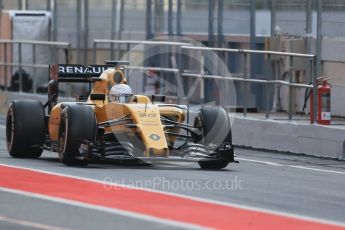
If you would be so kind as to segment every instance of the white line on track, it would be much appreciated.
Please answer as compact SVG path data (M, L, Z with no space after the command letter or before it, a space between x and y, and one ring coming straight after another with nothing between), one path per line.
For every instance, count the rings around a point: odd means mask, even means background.
M9 167L29 170L42 173L76 179L97 183L103 184L104 185L117 186L130 189L134 189L156 193L161 194L178 197L195 201L208 203L212 204L221 205L233 208L237 208L252 211L281 216L285 217L292 218L319 223L338 226L345 227L345 222L332 221L324 219L306 216L304 215L295 214L279 211L272 210L261 208L238 204L220 201L204 198L196 197L175 193L163 191L156 190L147 188L137 187L130 186L116 183L111 183L95 179L88 178L84 177L74 176L68 174L58 173L36 169L18 166L8 165L0 163L0 165ZM200 226L194 226L196 227L200 229ZM137 214L140 216L143 214ZM123 210L118 210L121 212ZM135 215L137 213L132 213ZM0 190L2 189L0 186ZM87 203L85 207L89 205L87 205Z
M0 128L5 129L7 127L4 125L0 125Z
M210 229L205 227L194 224L191 224L183 222L166 219L138 213L114 208L109 208L97 205L90 204L71 200L44 195L29 192L18 190L0 187L0 191L21 195L25 196L44 200L52 202L58 203L85 208L98 211L106 212L127 217L141 220L146 221L153 222L165 225L172 226L185 229ZM46 229L49 230L54 230L52 229Z
M330 173L339 174L345 175L345 172L332 170L327 170L315 168L301 166L293 165L288 165L288 167L301 169L315 171Z
M257 160L245 158L242 158L236 157L237 160L244 161L259 163L265 164L273 166L284 166L278 163L266 161Z
M5 222L17 225L19 225L32 228L43 230L68 230L65 228L63 228L52 226L39 223L32 222L18 219L11 218L3 216L0 216L0 222Z
M294 165L286 165L273 162L267 161L256 160L252 159L244 158L235 158L241 161L244 161L258 163L269 165L271 166L284 167L296 168L306 170L322 172L328 173L339 174L345 175L345 172L341 171L329 170L322 169L309 167Z

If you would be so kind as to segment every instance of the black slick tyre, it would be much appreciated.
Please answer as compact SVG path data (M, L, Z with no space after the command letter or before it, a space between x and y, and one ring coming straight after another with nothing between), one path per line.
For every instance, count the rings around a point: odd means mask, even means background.
M18 158L37 158L41 156L43 150L41 148L44 142L45 128L45 115L43 106L40 101L28 100L24 100L18 101L16 100L11 103L7 113L6 126L6 141L7 149L10 155L10 156Z
M200 167L204 169L221 169L226 167L230 162L234 161L234 152L232 144L232 137L230 120L226 112L223 108L203 108L196 116L194 122L194 127L198 128L202 133L201 137L194 135L194 142L202 144L206 146L212 151L219 151L220 148L227 148L227 150L223 151L221 155L203 159L198 162Z
M88 164L88 160L87 156L81 156L79 150L80 147L83 141L94 141L96 134L96 120L95 115L93 110L90 106L84 105L75 105L66 105L63 109L59 126L58 143L58 152L60 161L66 165L71 166L85 166Z

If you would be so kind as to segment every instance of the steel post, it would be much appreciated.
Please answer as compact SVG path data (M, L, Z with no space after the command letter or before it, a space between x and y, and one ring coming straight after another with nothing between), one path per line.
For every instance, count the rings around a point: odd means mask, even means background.
M53 41L57 41L57 30L58 26L57 17L58 19L57 15L58 11L57 6L57 0L52 0L53 2L53 19L52 26L53 24L52 33L52 39Z
M118 21L119 25L118 32L118 38L116 39L121 40L122 40L122 34L124 26L124 4L125 4L124 0L120 0L120 9ZM122 46L119 44L117 56L117 60L120 60L121 58L121 54Z
M293 94L292 96L293 90L292 92L292 87L293 86L289 85L289 92L288 109L288 119L291 120L292 120L292 115L293 103L292 98ZM289 79L289 83L290 85L293 81L293 56L290 56L289 60L290 62Z
M276 32L276 0L271 0L271 37L275 36Z
M76 40L77 58L77 63L80 64L81 62L81 45L82 31L81 18L82 14L82 10L81 1L83 0L77 0L76 3L77 4L76 9L76 32L77 32L76 36Z
M305 38L306 46L306 51L308 54L312 54L312 0L306 0L306 34ZM310 83L312 80L311 73L308 62L306 62L306 70L305 77L306 75L305 82L306 84Z
M7 65L5 65L4 68L5 85L5 89L7 92L8 88L8 77L7 73L8 75ZM4 43L4 63L7 64L7 43Z
M253 51L255 49L256 45L256 11L256 0L250 0L250 47Z
M224 4L224 0L218 0L218 30L217 34L218 33L217 37L218 41L218 47L222 47L223 45L224 38L223 35L223 12Z
M176 18L177 28L176 33L177 31L177 36L182 36L182 29L181 25L182 17L181 7L182 5L181 0L177 0L177 14Z
M249 0L250 4L250 48L251 50L255 50L256 48L256 0ZM250 79L256 79L256 71L255 67L256 67L255 63L256 55L255 53L251 53L250 56ZM251 90L246 90L247 94L252 94L251 93ZM246 87L248 87L247 85L246 83ZM256 87L256 85L253 86ZM262 97L261 100L263 99ZM248 95L247 96L248 99Z
M146 10L146 40L150 40L153 36L152 31L152 10L151 8L152 4L152 0L147 0L146 3L147 1Z
M172 0L168 0L168 34L169 36L173 36L173 4Z
M22 3L23 9L24 10L29 10L29 5L28 0L23 0L23 5Z
M316 72L316 61L314 57L312 60L311 58L311 70L313 82L313 99L314 97L313 104L313 111L311 111L313 114L313 119L312 123L316 124L317 122L317 106L318 102L317 98L318 92L317 75L318 76Z
M163 25L164 23L162 15L162 11L163 11L161 4L162 6L163 4L162 0L154 0L154 7L153 24L154 22L153 28L154 28L153 30L155 33L163 31L161 29L161 24L163 21Z
M89 0L84 0L84 10L83 8L84 14L84 20L83 18L84 24L83 22L84 26L83 28L84 30L84 49L84 56L83 61L84 65L87 65L88 63L88 47L89 29Z
M312 32L312 0L306 0L306 32L307 34L311 34Z
M51 0L46 0L46 9L47 11L51 11Z
M214 0L209 0L208 15L208 45L209 47L213 47L214 45L214 31L213 27L214 19Z
M22 44L20 43L18 43L18 54L19 70L19 92L22 92L23 90L23 83L22 68Z
M110 39L113 40L115 39L116 23L116 10L117 0L112 0L111 15L111 30ZM110 45L110 59L113 60L114 60L114 45L112 42Z
M152 0L147 0L146 11L146 40L149 40L153 38L152 27ZM149 61L147 57L150 56L147 52L147 46L146 45L142 45L144 46L144 67L148 67L149 65ZM142 92L145 92L146 85L147 81L147 77L145 73L143 73L143 79Z
M208 17L208 47L213 47L214 45L214 0L209 0L208 2L209 6ZM205 102L210 102L212 98L214 87L213 88L214 83L213 79L205 79L204 84L204 96ZM204 69L204 66L208 66L208 73L205 73L211 75L214 71L215 67L210 58L205 58L205 64L203 67ZM209 51L208 51L204 53L207 55L205 56L212 55Z
M265 118L268 119L269 117L269 111L270 113L269 106L269 100L270 102L269 95L271 87L271 85L270 84L266 84L265 88L264 86L265 91L264 96L265 94ZM268 59L268 63L271 63L271 56L272 55L268 54L267 59ZM272 71L270 71L269 76L272 76L269 78L273 79L272 75ZM271 70L269 67L266 69Z
M250 49L252 50L256 50L256 0L249 0L250 2ZM250 79L256 79L256 69L255 60L257 55L255 53L251 53L250 56ZM247 94L251 94L251 90L246 90ZM262 96L260 99L256 98L256 102L259 100L263 100ZM254 87L257 87L255 84ZM247 85L246 83L246 87L248 87ZM247 97L248 99L248 95L246 95Z
M317 3L317 46L316 51L317 55L316 66L317 67L316 72L317 76L320 76L321 72L322 74L321 58L322 52L321 54L322 44L322 0L318 0Z
M250 0L250 49L255 50L256 48L256 0ZM251 54L250 57L250 74L251 78L255 78L255 54Z
M37 68L33 67L33 74L32 78L33 82L33 93L36 94L36 69ZM32 64L35 65L36 63L36 46L34 43L32 46Z
M243 116L246 117L247 115L247 84L244 80L243 85L242 97L243 103ZM243 56L243 79L247 79L248 77L248 66L247 53L244 53Z

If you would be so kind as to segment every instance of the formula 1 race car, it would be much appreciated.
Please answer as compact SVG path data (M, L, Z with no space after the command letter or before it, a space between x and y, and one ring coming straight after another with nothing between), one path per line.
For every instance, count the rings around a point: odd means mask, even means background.
M165 96L157 95L150 97L143 95L133 95L131 91L121 95L110 94L114 87L128 88L123 63L109 62L105 65L95 65L86 67L81 65L50 65L50 80L48 86L48 101L43 105L40 101L28 100L20 100L12 101L7 114L6 129L6 139L8 152L12 157L25 158L39 158L44 150L57 152L61 161L66 165L77 166L87 165L89 160L96 159L111 159L123 162L130 161L138 162L171 161L189 161L198 162L201 168L208 169L220 169L225 167L231 162L235 162L232 141L230 120L225 110L219 107L209 107L201 108L196 114L192 113L187 105L165 104ZM76 102L66 102L58 103L59 82L84 82L89 84L90 93L86 96L78 96ZM193 124L188 124L191 116L195 116Z

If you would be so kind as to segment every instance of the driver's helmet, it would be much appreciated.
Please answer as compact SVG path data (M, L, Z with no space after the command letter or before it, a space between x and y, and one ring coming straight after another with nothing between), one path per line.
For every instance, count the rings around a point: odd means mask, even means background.
M126 103L131 102L132 100L133 95L132 90L130 86L126 84L115 84L111 89L109 95L109 101L113 102Z

